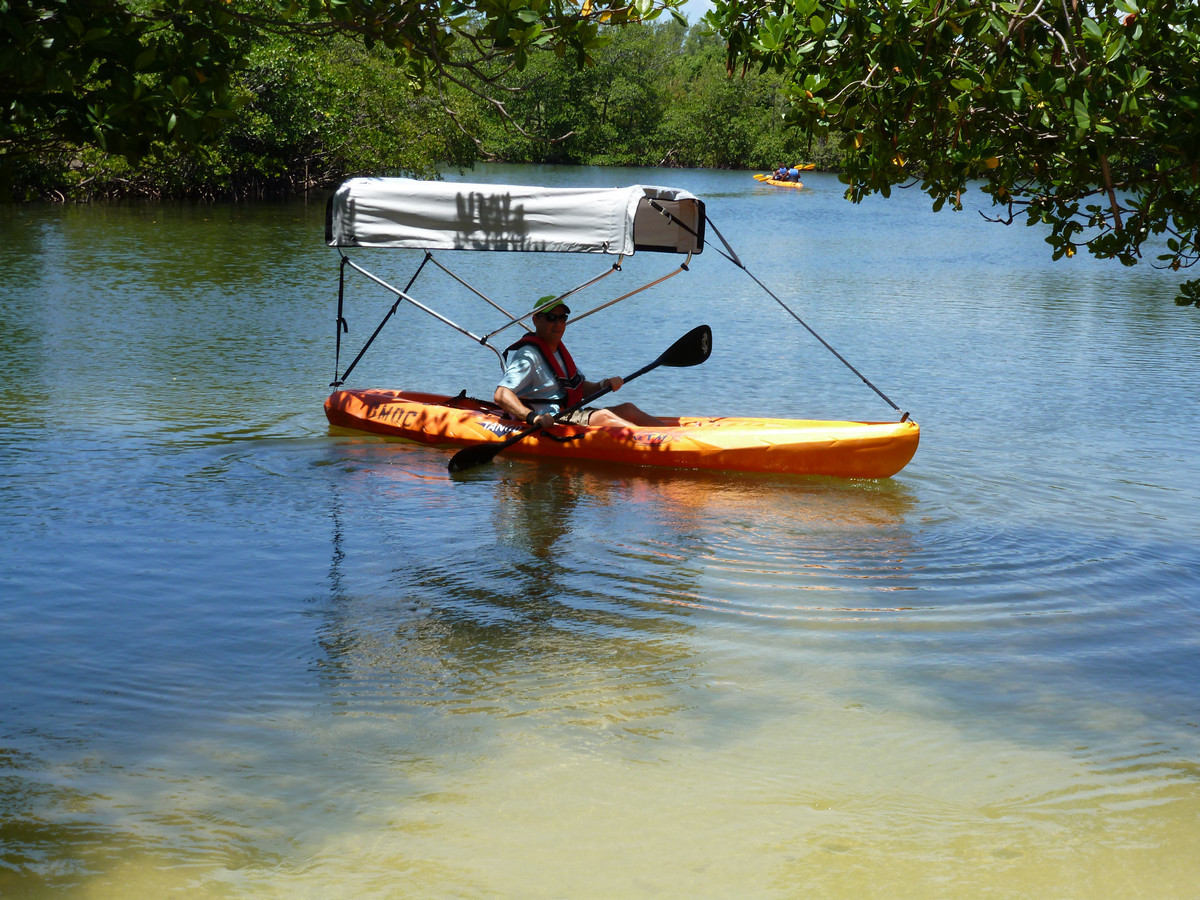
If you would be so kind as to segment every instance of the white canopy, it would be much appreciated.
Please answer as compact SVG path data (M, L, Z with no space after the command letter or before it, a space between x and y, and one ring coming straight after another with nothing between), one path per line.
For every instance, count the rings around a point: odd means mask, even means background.
M677 189L638 185L621 188L562 188L421 181L401 178L356 178L341 184L327 205L326 243L334 247L581 252L630 255L637 250L696 254L703 250L704 203L690 193Z

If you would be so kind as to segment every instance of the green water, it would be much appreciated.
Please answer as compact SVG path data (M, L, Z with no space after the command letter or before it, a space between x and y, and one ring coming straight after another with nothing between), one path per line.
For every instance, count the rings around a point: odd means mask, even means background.
M320 407L332 379L338 255L322 245L323 205L19 207L0 210L4 378L0 425L0 890L4 896L755 897L1192 897L1200 880L1200 549L1200 404L1195 385L1200 316L1174 306L1171 274L1078 258L1053 264L1036 230L988 225L974 212L931 215L919 194L850 207L833 178L812 175L807 191L765 188L743 172L491 167L468 177L521 184L671 184L704 197L712 221L751 270L923 427L918 456L897 478L876 482L679 473L507 460L451 480L447 453L330 431ZM655 370L620 393L651 412L885 419L894 413L716 250L713 234L686 274L571 327L567 338L583 370L599 376L636 370L696 323L714 326L714 356L695 370ZM494 355L403 305L349 383L489 396L499 372ZM511 306L598 275L604 261L452 253L446 263ZM342 369L392 302L359 282L348 300ZM444 275L422 276L412 292L476 328L486 310ZM676 261L639 255L597 289L597 300L672 269ZM384 253L355 257L404 286L420 256Z

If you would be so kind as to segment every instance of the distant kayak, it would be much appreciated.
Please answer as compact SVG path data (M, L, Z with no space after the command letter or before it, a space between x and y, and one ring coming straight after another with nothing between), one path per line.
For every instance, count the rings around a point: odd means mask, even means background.
M793 188L803 188L804 184L798 180L782 180L768 175L756 174L753 177L761 183L769 184L775 186Z

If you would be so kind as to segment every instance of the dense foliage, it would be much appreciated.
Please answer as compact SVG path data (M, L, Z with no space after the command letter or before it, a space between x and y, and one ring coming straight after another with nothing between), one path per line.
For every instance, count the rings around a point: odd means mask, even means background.
M65 144L20 159L13 169L16 188L30 194L77 198L125 196L231 198L276 195L327 185L350 174L400 172L429 177L444 163L468 165L477 157L475 146L445 113L437 96L417 91L397 76L391 59L342 36L325 43L276 40L250 51L231 88L239 104L224 129L205 141L186 143L152 140L135 162L92 146Z
M789 120L814 136L842 132L843 174L850 200L916 182L933 198L933 207L955 206L968 182L979 179L997 207L997 220L1047 224L1055 258L1085 249L1097 256L1135 265L1147 251L1172 269L1185 269L1197 263L1200 218L1200 5L1189 3L1086 2L1079 0L988 2L981 0L906 0L902 3L852 0L717 0L707 19L728 42L729 65L784 75L790 97ZM1200 304L1200 278L1183 284L1179 302Z
M594 54L594 65L580 69L550 55L534 58L523 72L510 74L505 83L516 91L506 107L512 119L527 133L557 138L553 140L530 139L500 117L484 113L483 154L508 161L612 165L765 168L810 158L824 148L807 147L798 130L783 125L784 97L781 78L774 73L727 77L723 44L698 26L689 30L674 22L659 26L621 30L613 34L609 44Z
M352 41L373 59L390 64L392 84L378 84L393 102L405 93L412 99L431 86L441 93L455 91L496 107L494 82L524 67L536 50L583 64L607 39L605 32L618 25L650 20L679 0L533 0L54 0L0 0L0 196L40 182L55 168L86 169L97 151L135 162L150 158L150 170L175 172L177 149L188 155L211 156L213 139L246 103L260 101L258 74L270 75L263 54L283 46L302 55L346 52ZM361 94L346 101L358 117L378 113ZM435 160L416 153L414 169L429 168ZM312 63L328 71L337 68L330 59ZM297 72L309 64L297 59ZM400 127L398 139L411 133Z
M783 79L774 73L750 73L730 79L725 70L725 46L711 34L673 22L637 28L601 28L603 38L582 68L570 54L532 53L522 69L497 63L480 74L491 90L474 92L450 83L443 92L423 90L396 71L393 53L377 44L372 50L348 36L261 35L261 43L244 49L239 69L227 79L230 113L224 129L206 140L170 141L164 136L141 147L135 163L82 141L47 146L15 167L17 188L27 194L78 198L128 195L218 197L261 196L328 185L353 174L389 172L428 176L445 164L468 166L477 159L576 164L767 168L804 159L836 164L835 149L803 144L799 130L785 127Z
M717 0L706 20L718 37L671 22L641 28L680 0L52 0L0 0L0 195L81 197L120 194L247 196L319 186L359 172L431 173L439 166L487 158L511 161L760 168L801 161L841 170L850 200L919 183L937 208L956 207L969 182L992 196L997 221L1047 224L1055 257L1087 251L1132 266L1149 253L1171 269L1186 270L1200 259L1200 4L1137 5L1130 0L904 0ZM1180 302L1200 304L1200 278L1182 285Z
M204 6L195 12L185 2L175 16L158 20L140 15L120 0L54 0L50 2L2 0L0 10L0 162L41 154L66 144L87 145L130 156L142 155L156 135L194 142L219 130L222 119L234 115L228 63L238 58L237 32L219 7Z

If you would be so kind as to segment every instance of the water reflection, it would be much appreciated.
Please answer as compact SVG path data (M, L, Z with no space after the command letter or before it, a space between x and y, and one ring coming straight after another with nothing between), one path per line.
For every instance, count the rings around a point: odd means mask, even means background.
M454 483L447 478L441 453L365 442L344 444L337 465L352 468L355 478L335 487L331 596L320 632L320 676L334 696L358 710L401 703L427 712L476 713L568 721L618 733L645 733L646 722L680 708L672 687L693 678L694 650L687 644L688 622L672 615L638 615L604 591L603 551L580 546L574 531L600 507L616 499L585 472L521 470L479 492L478 531L451 546L438 534L416 546L401 534L406 516L399 514L375 532L395 545L394 568L371 579L366 589L353 570L360 558L350 549L361 539L352 532L363 520L344 511L361 505L363 488L386 497L388 482L403 482L411 500L414 485L428 480L431 494L480 488L480 482ZM383 481L383 492L369 483Z
M594 487L584 473L550 470L537 477L531 472L520 477L506 479L498 483L494 513L494 527L500 544L528 552L544 565L552 567L556 564L553 552L557 543L570 538L573 515L580 503L611 502L611 496L589 494Z
M324 675L337 690L354 695L367 683L419 702L471 708L483 693L496 692L488 702L524 706L546 676L578 682L580 668L597 670L624 685L627 674L655 670L660 692L689 679L696 651L689 641L698 613L792 619L822 610L862 609L860 580L892 578L915 550L904 526L917 501L902 483L668 472L507 460L453 482L446 479L443 453L372 439L345 439L333 464L352 475L335 486L331 598L321 636ZM373 579L369 591L355 586L354 534L364 497L388 498L393 492L407 503L366 526L394 548L392 570ZM447 546L425 515L444 503L447 491L458 495L459 510L475 501L473 529L459 526L454 546ZM796 585L839 595L813 605ZM424 535L411 532L412 520L423 521ZM663 702L649 704L660 715Z
M462 479L447 479L444 453L370 438L346 437L329 463L347 476L330 483L332 535L329 602L322 604L320 676L331 696L351 710L394 716L397 703L423 720L447 713L480 713L581 725L607 736L660 734L681 727L689 705L682 690L704 680L707 639L696 627L712 628L712 615L792 619L803 610L792 584L796 559L804 559L828 592L869 565L898 566L911 549L902 526L917 500L902 483L685 473L503 459ZM365 577L356 567L377 557L381 547L363 548L363 540L385 543L392 567ZM452 545L435 522L452 494L457 517ZM861 605L844 596L834 607Z

